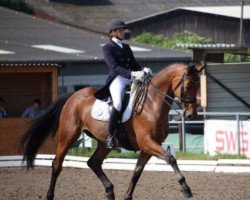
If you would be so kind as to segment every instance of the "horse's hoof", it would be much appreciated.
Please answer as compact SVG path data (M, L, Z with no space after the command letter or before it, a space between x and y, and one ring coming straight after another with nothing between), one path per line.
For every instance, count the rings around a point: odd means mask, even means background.
M53 200L54 198L54 196L47 196L47 200Z
M181 191L181 195L186 198L192 198L193 196L191 191L189 187L184 187L186 188L182 188Z
M125 197L124 200L132 200L134 198L130 197Z
M114 193L107 193L106 196L108 200L115 200L115 196Z
M51 194L48 190L47 196L47 200L53 200L54 198L54 194Z

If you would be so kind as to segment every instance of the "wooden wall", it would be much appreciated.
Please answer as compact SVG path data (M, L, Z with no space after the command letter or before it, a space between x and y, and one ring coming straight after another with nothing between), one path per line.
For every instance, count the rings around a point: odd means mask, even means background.
M168 37L172 37L174 33L178 32L182 32L186 30L192 32L196 33L207 38L211 38L214 42L221 43L232 43L237 44L239 41L239 19L227 17L218 16L210 14L206 14L197 12L193 12L182 10L178 10L170 13L160 15L134 22L128 25L128 27L131 31L131 36L133 37L144 32L144 31L162 35ZM248 35L246 32L245 37ZM249 30L245 28L245 31ZM248 40L246 42L250 43Z
M26 108L30 106L35 98L41 99L43 109L46 109L57 96L57 68L45 67L0 67L0 96L5 99L6 103L5 103L10 117L20 117L22 113Z
M53 66L31 66L27 67L15 66L4 66L0 68L0 96L5 99L5 103L8 111L9 111L9 118L0 118L0 155L21 155L22 151L19 144L19 139L24 133L27 129L31 122L31 119L25 119L19 118L23 111L32 104L33 99L37 98L41 99L43 109L47 108L51 103L51 102L57 98L57 89L58 85L57 76L57 68ZM39 153L54 154L56 146L56 141L50 136Z
M31 119L11 118L1 118L0 121L0 156L13 155L22 155L22 149L20 148L19 141L20 138L27 129L31 121ZM56 145L56 141L53 137L49 136L40 150L39 153L46 154L55 154Z

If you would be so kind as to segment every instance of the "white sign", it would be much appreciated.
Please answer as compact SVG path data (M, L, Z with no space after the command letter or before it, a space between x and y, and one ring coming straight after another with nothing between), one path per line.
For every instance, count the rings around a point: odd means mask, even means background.
M240 138L240 154L242 155L246 155L249 159L250 157L250 121L241 121L239 122L240 128L239 133L238 135L237 128L237 121L233 120L206 120L205 122L204 143L204 151L205 153L209 153L211 155L216 155L217 153L226 154L238 154L238 148L239 150L238 142Z

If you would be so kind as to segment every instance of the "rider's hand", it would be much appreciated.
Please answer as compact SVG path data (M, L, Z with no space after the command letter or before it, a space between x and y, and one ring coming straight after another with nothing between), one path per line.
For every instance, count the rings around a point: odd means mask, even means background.
M144 67L143 70L146 74L148 74L152 76L153 74L151 69L146 67Z
M139 79L140 80L144 77L145 73L144 71L132 71L131 73L131 77L135 79Z

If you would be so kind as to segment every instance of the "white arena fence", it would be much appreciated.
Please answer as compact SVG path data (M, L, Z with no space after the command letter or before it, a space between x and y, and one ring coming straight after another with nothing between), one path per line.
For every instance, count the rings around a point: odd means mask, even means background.
M229 117L231 118L231 122L234 123L235 122L233 129L236 135L235 138L237 138L237 143L235 152L231 151L225 151L221 153L226 153L242 155L242 154L246 155L241 149L243 145L247 143L249 147L249 158L250 156L250 134L249 129L245 135L245 139L243 142L242 135L242 122L243 122L242 118L248 119L247 120L249 124L250 122L250 113L248 112L198 112L198 116L203 116L204 120L194 121L185 121L184 116L180 116L182 120L178 121L173 120L169 122L170 126L172 124L181 125L181 131L183 143L183 151L186 151L186 135L185 126L188 124L200 124L204 125L206 123L207 119L210 120L222 120L226 121ZM172 110L170 112L170 116L173 116L172 117L177 115L176 111ZM206 153L209 151L206 149L204 149L204 152ZM179 110L177 110L181 113L183 111ZM233 117L236 120L232 120ZM206 132L205 129L204 132ZM212 151L211 149L210 152Z
M219 173L217 172L232 173L250 173L250 160L242 159L221 159L217 161L185 160L177 160L178 164L181 171L191 172L195 171L200 172L212 172ZM134 170L137 160L138 159L128 159L112 158L108 158L104 160L103 169L120 170ZM166 164L166 162L155 157L152 157L149 161L145 167L145 171L164 171L173 172L171 166ZM84 157L70 156L66 156L63 163L63 167L83 168L88 168L87 161L90 158ZM0 167L5 167L26 168L22 162L22 156L19 155L15 156L0 156ZM34 162L35 166L40 166L51 167L52 161L56 155L48 155L38 154Z

